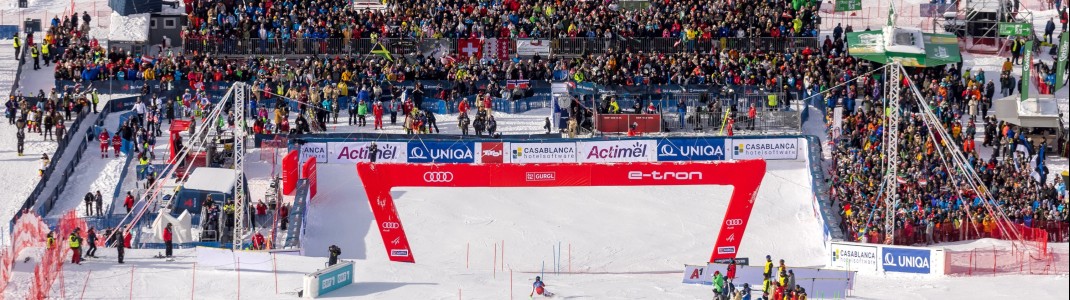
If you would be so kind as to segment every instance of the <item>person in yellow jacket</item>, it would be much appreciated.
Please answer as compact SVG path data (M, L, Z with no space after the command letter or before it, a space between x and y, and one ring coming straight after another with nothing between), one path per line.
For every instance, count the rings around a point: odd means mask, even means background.
M21 43L20 38L17 32L13 35L13 46L15 53L15 57L18 59L21 48Z
M81 245L82 239L80 235L80 228L75 228L73 232L69 235L69 246L72 251L73 256L71 262L75 264L81 264Z
M50 47L48 43L42 43L41 48L41 52L42 58L46 67L50 65Z
M777 269L777 274L779 274L781 276L786 276L787 268L783 259L780 259L779 261L779 265Z
M40 52L39 48L35 46L31 46L30 48L31 52L31 56L33 60L34 64L33 65L33 70L39 70L40 68Z
M55 238L52 231L47 234L46 241L47 250L48 249L52 249L55 245Z
M771 261L771 257L772 256L768 255L766 257L767 261L766 261L763 273L764 277L768 278L772 276L773 262Z

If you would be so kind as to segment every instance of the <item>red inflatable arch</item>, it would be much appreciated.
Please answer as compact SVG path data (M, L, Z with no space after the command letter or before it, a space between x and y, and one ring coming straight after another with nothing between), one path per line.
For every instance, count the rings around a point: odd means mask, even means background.
M358 163L356 167L365 187L369 203L385 246L389 260L399 262L415 262L403 225L397 214L390 190L395 187L545 187L568 186L639 186L662 185L730 185L734 187L710 259L734 258L737 252L751 213L755 196L766 170L766 162L761 160L701 163L626 163L604 164L382 164Z

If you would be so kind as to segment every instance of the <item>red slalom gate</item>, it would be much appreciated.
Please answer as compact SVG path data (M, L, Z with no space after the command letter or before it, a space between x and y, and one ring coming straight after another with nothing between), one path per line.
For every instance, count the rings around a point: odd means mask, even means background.
M762 159L741 161L708 163L648 163L584 164L384 164L358 163L356 167L365 187L366 194L390 260L397 262L415 262L403 225L397 214L390 190L395 187L550 187L573 186L648 186L671 185L730 185L734 187L719 233L715 241L710 260L734 258L738 250L753 207L754 199L766 169L766 163Z

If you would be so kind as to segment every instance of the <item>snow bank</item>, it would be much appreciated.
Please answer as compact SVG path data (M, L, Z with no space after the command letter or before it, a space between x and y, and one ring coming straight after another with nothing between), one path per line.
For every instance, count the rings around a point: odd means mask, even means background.
M111 23L108 38L111 41L134 42L147 42L149 38L149 30L150 14L133 14L126 16L122 16L117 13L112 12L110 16Z

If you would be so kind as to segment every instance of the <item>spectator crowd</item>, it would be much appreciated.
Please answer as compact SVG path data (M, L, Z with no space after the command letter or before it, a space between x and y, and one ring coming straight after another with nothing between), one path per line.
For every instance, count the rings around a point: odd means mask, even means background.
M927 244L976 238L1005 236L1002 213L1010 223L1048 230L1050 239L1065 239L1068 216L1065 194L1066 185L1059 178L1049 182L1045 158L1053 151L1065 152L1066 139L1044 129L1028 129L1001 121L988 114L996 90L993 81L985 78L984 70L961 70L951 66L913 70L908 75L917 85L923 97L919 102L904 81L891 84L903 84L902 105L899 112L885 111L880 94L884 83L868 79L854 86L870 92L860 97L860 104L832 95L831 106L840 105L844 109L842 127L834 141L832 178L830 194L842 211L843 228L851 240L874 243L887 243L884 225L887 193L897 193L901 204L894 208L895 244ZM891 191L881 188L888 165L883 159L886 125L884 116L891 113L900 113L898 144L900 155L897 178L899 190ZM966 165L980 177L981 190L991 194L990 199L967 185L954 169L952 159L943 146L957 149L964 154ZM938 120L938 125L923 121L923 109L918 103L928 106ZM1014 80L1008 67L1001 71L1001 81ZM1001 90L1003 96L1019 88ZM942 127L944 134L932 125Z

